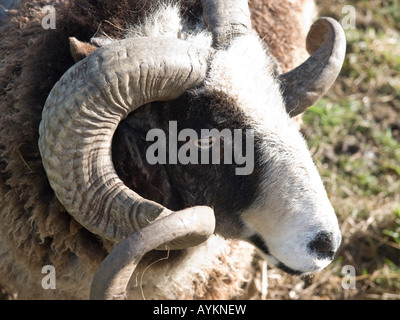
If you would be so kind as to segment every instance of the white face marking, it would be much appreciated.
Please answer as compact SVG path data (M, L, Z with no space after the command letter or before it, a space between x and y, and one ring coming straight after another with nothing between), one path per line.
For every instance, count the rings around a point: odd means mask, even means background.
M243 213L242 217L246 225L264 241L264 245L268 248L269 258L277 267L281 264L299 273L304 273L316 271L323 269L332 261L333 255L340 245L341 237L337 219L322 182L304 141L297 130L293 130L290 140L282 141L278 135L264 133L270 138L262 143L263 165L263 184L259 195L252 208Z
M250 124L261 141L258 147L261 154L262 172L260 191L258 198L251 208L241 214L245 224L255 235L260 237L269 251L267 257L273 264L296 273L305 273L317 271L327 266L330 262L341 241L341 237L337 219L307 146L292 119L287 115L278 84L272 75L271 62L257 36L249 35L238 39L225 51L220 51L215 54L205 86L208 90L222 91L235 99L238 105L248 116L245 121Z

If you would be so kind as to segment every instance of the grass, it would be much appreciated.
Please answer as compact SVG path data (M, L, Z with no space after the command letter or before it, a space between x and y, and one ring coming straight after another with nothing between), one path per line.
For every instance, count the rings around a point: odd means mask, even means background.
M267 299L400 299L400 0L376 1L339 1L317 0L321 16L331 16L340 21L344 16L341 9L346 5L353 5L356 11L356 28L345 30L347 41L346 59L339 77L326 96L303 114L303 131L339 219L343 236L343 241L336 260L325 270L308 279L302 279L290 277L275 269L268 269L268 290ZM356 289L344 289L341 282L347 279L343 266L354 266ZM262 278L259 274L254 280L260 285Z

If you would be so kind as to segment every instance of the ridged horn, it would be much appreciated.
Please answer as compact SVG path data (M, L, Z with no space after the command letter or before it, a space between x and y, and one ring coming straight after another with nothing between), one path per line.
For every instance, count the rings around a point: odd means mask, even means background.
M126 289L130 279L137 265L144 255L151 250L164 244L183 239L187 242L189 237L194 242L201 242L208 238L213 232L215 227L215 222L213 211L208 207L196 207L197 209L190 208L179 211L161 219L159 219L130 236L117 245L101 264L97 270L93 279L90 292L90 298L93 300L122 300L126 298ZM165 230L170 230L170 232L165 232Z
M70 68L55 85L48 97L44 107L39 132L39 146L44 167L49 181L57 197L71 215L82 225L90 231L114 242L119 242L156 219L169 215L171 211L157 203L144 199L124 185L115 172L111 154L111 144L113 135L120 121L137 108L149 102L171 100L177 98L185 91L202 83L206 75L209 50L198 47L191 43L180 40L138 38L122 40L100 48ZM179 241L168 245L170 249L184 248L196 244ZM201 213L205 208L199 207Z
M228 47L231 43L231 41L240 36L248 34L251 29L251 24L250 13L248 4L248 0L202 0L203 8L203 19L213 35L213 47L218 49L219 48Z
M313 23L307 36L306 43L306 48L311 56L303 63L294 69L278 77L281 83L281 88L286 105L286 110L291 117L293 117L303 112L326 93L336 79L341 69L344 60L346 48L346 40L344 32L341 26L335 19L324 17Z

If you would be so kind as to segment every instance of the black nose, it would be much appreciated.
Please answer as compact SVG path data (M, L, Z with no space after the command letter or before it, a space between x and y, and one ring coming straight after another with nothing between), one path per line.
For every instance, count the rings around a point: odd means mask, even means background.
M336 247L334 241L332 233L322 232L321 232L309 243L308 248L317 253L318 257L318 258L323 259L333 259L336 251Z

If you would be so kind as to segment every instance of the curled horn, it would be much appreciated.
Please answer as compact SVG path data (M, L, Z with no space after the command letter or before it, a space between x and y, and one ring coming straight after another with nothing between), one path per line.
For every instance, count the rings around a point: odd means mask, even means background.
M184 238L187 243L187 238L191 238L195 242L202 242L213 233L215 226L215 222L213 212L209 207L203 207L201 210L190 208L173 213L171 215L155 221L151 224L135 233L116 246L112 252L105 259L97 270L91 285L90 298L93 300L121 300L126 298L126 289L129 281L137 265L142 258L144 254L166 243ZM171 232L164 232L168 230Z
M311 27L306 40L306 48L311 56L302 64L291 71L279 76L283 96L286 106L286 110L291 117L295 116L303 112L326 93L337 77L341 69L344 59L346 47L346 41L344 31L338 22L331 18L324 17L316 21ZM235 38L249 33L251 29L251 25L250 14L247 0L203 0L203 17L213 36L213 45L216 49L228 47Z
M134 232L141 229L157 218L169 215L171 211L152 201L144 199L124 185L115 172L111 155L111 143L114 132L121 120L141 105L157 100L168 100L176 98L188 89L200 84L205 78L209 51L182 40L166 40L141 38L123 40L116 44L100 48L68 70L56 84L49 95L44 107L39 132L39 146L44 167L50 183L57 197L67 210L79 223L92 232L114 242L119 242ZM170 243L170 249L186 247L192 244L180 244L176 247Z
M146 226L157 218L169 215L171 211L155 202L144 199L124 185L115 172L111 156L111 143L113 135L120 121L141 105L154 101L173 100L187 90L201 84L205 80L209 60L212 50L181 40L137 38L123 40L100 48L69 69L56 84L48 96L43 111L39 131L39 147L47 177L57 197L71 215L81 224L90 231L114 242L120 242L132 233ZM225 15L224 10L234 17L237 12L248 12L247 1L239 0L241 9L235 9L236 1L216 1L218 11L213 11L212 1L204 0L205 18L212 23L213 30L219 26L229 28L229 18L222 24L218 22ZM244 24L249 26L249 17ZM229 33L221 31L224 35Z
M70 68L55 85L45 103L39 130L39 147L44 168L50 184L59 200L70 214L85 228L103 238L119 243L100 266L92 285L92 298L109 298L122 296L131 275L138 262L146 252L162 246L169 249L182 249L202 243L215 229L215 218L211 208L199 206L173 212L159 204L141 197L124 185L115 172L111 155L111 144L113 135L120 121L137 108L152 101L173 100L189 89L200 85L205 79L209 60L213 50L197 46L193 43L180 40L138 38L122 40L100 48ZM217 12L210 10L211 1L204 0L205 18L210 24L216 46L227 45L234 36L238 36L250 26L249 14L244 23L228 20L218 23L228 9L230 16L235 17L236 13L248 10L247 1L239 0L241 10L231 9L218 0ZM226 1L235 8L236 1Z
M311 55L304 63L292 70L279 76L281 84L281 88L286 105L286 110L291 117L293 117L303 112L326 93L336 79L341 69L344 59L346 48L346 40L344 32L340 24L335 19L324 17L316 21L311 27L306 40L306 49Z
M176 98L185 91L202 83L206 74L209 51L182 40L153 40L144 38L124 40L110 46L104 46L77 63L66 72L54 87L48 97L44 107L39 132L39 146L44 167L51 186L57 197L71 215L82 225L90 231L102 237L117 243L129 238L121 247L115 248L117 254L113 254L102 263L96 278L102 282L105 278L117 276L120 280L116 282L106 282L110 287L105 291L114 292L127 285L130 277L121 277L119 269L103 267L113 261L117 265L131 257L130 253L135 252L133 266L146 252L161 247L171 249L182 249L202 243L214 232L215 220L211 207L198 206L177 212L173 212L159 204L141 197L124 185L115 172L111 155L111 144L113 135L120 121L137 108L152 101L168 100ZM99 281L94 281L93 298L110 297L99 294Z

